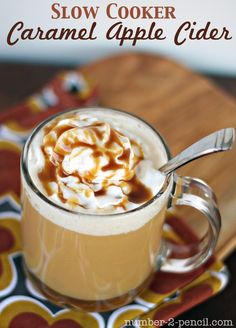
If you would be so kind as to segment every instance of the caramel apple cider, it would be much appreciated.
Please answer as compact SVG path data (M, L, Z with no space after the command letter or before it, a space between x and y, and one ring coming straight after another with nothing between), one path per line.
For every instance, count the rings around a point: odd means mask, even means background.
M101 311L108 310L129 302L148 284L156 267L160 246L162 228L171 185L166 183L166 178L157 169L168 160L168 154L163 142L157 132L145 122L127 113L115 110L99 108L86 108L67 112L53 117L36 128L28 139L23 152L21 169L22 183L22 234L24 259L27 273L34 285L47 297L57 303L92 311L96 310Z

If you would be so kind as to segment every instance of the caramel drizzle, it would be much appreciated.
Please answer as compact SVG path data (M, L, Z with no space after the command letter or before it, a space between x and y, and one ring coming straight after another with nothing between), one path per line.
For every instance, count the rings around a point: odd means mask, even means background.
M145 202L149 200L153 197L153 195L150 189L143 184L135 175L130 181L129 179L129 184L132 186L131 191L128 195L128 197L129 201L136 204L140 204Z
M131 155L130 149L124 149L123 145L118 136L124 136L118 131L111 128L110 131L109 139L105 144L105 150L101 150L96 144L91 144L75 140L69 140L63 139L63 147L57 148L55 150L57 139L65 132L76 127L68 124L58 126L59 118L54 123L44 129L44 142L41 148L45 157L45 163L42 171L37 174L45 190L50 197L53 193L50 183L57 182L57 176L62 177L68 176L67 172L64 172L60 164L63 160L65 155L70 154L73 149L82 146L87 147L93 150L93 156L95 160L95 167L83 178L90 182L91 182L100 168L99 165L99 157L106 155L109 159L109 163L101 168L102 171L116 170L124 168ZM144 185L134 174L130 175L130 169L126 168L127 175L124 180L129 186L131 191L127 195L127 201L138 204L144 203L153 197L151 190ZM102 141L104 133L96 128L104 124L101 122L97 122L95 123L80 129L87 128L91 129L98 140ZM122 164L117 162L111 149L114 143L123 148L123 152L117 158ZM112 184L105 180L103 189L94 193L95 196L106 196L106 184L110 185ZM143 154L140 146L133 140L131 140L131 144L137 146L141 155L137 159L132 170L143 158ZM63 203L68 202L63 196L62 191L58 184L58 196ZM46 149L51 146L54 150L52 159L50 159ZM125 205L124 201L117 206L124 208L125 210ZM75 176L81 181L80 175L73 173L73 176ZM77 203L71 199L69 203ZM89 191L85 191L88 197ZM96 142L96 139L92 140Z

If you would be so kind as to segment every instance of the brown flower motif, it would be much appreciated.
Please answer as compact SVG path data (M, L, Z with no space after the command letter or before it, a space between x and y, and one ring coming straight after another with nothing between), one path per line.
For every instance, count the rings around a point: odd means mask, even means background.
M13 268L12 263L10 259L10 255L20 250L21 246L20 245L20 234L19 223L17 219L13 218L1 218L0 221L0 295L2 296L10 292L14 287L14 282L16 282L15 271Z
M23 296L14 296L9 298L8 298L6 303L2 305L2 309L0 313L0 318L1 328L98 328L104 325L104 321L101 315L98 314L94 315L90 313L84 313L73 310L65 310L60 311L56 314L52 314L43 304L37 301L32 298Z
M19 314L18 315L14 317L10 323L9 328L33 328L31 327L38 328L67 328L82 328L82 326L78 323L77 323L73 320L69 319L65 319L59 320L51 325L47 323L49 322L38 314L27 312Z

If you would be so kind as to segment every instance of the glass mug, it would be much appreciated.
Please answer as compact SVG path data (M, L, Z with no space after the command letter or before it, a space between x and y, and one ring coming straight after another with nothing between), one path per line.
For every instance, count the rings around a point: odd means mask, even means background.
M169 149L161 136L152 126L134 115L118 110L102 108L85 108L57 114L48 119L35 128L25 144L21 160L22 198L22 231L23 253L26 272L34 286L45 296L57 304L74 307L78 309L89 311L107 311L131 302L150 282L156 270L180 273L190 271L198 267L206 261L212 253L216 244L220 229L220 216L215 196L210 187L200 180L188 177L181 177L174 173L166 177L161 190L150 200L135 209L120 213L108 214L90 214L74 212L54 203L39 191L32 179L28 168L29 160L28 156L30 147L34 139L41 130L56 117L76 113L95 113L101 121L103 117L115 120L129 129L136 131L144 142L148 142L156 159L156 165L161 165L168 161L171 157ZM173 246L162 238L162 229L167 208L174 205L185 205L193 207L203 213L208 222L208 232L200 241L193 255L187 258L171 258Z

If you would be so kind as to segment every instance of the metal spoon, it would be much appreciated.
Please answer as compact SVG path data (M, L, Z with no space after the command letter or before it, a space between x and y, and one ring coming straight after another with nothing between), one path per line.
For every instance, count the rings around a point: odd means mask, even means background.
M235 138L235 132L234 128L227 128L215 132L201 139L184 150L165 164L159 168L159 171L167 175L178 168L200 157L216 152L229 150L232 148Z

